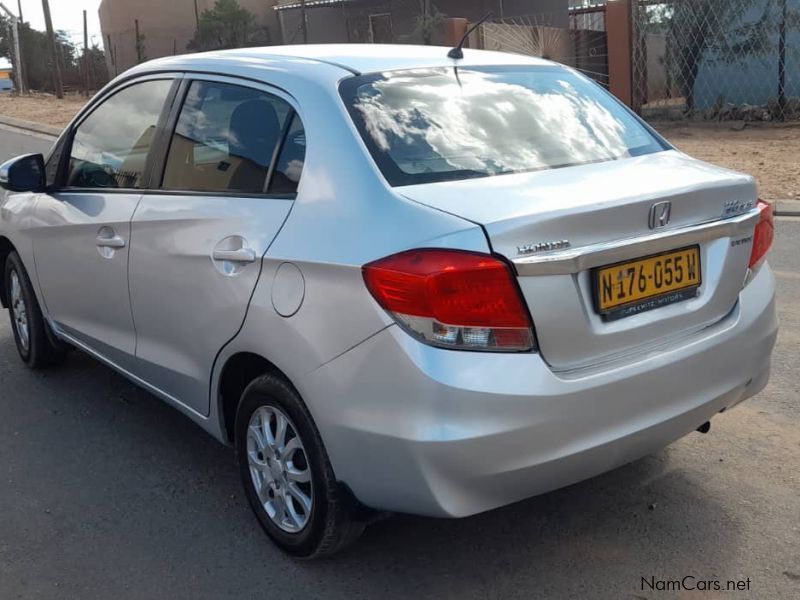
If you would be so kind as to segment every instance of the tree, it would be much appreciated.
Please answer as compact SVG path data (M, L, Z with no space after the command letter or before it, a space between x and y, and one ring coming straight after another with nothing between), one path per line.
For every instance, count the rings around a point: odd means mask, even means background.
M199 18L199 27L194 36L187 46L189 50L204 51L237 48L270 44L269 28L255 24L255 16L247 10L242 8L236 0L216 0L213 8L202 13Z
M442 27L444 20L444 15L435 7L429 8L418 17L417 17L411 37L416 40L421 39L424 45L429 46L433 43L433 38Z
M28 86L32 90L53 92L52 66L46 33L32 28L29 23L21 23L20 28L20 40L23 68ZM56 34L56 48L59 62L65 82L71 85L80 86L81 79L80 53L65 32L59 30ZM8 20L0 15L0 55L10 60L13 52L13 46L8 27ZM105 61L102 49L95 47L90 49L91 64L104 65ZM106 80L105 67L94 69L95 81L99 84Z

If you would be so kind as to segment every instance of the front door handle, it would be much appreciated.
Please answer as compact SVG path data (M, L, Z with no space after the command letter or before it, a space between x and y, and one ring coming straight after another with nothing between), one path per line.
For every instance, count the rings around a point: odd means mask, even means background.
M97 246L103 248L121 249L126 247L126 241L118 235L114 235L110 237L97 236L96 241Z
M253 263L256 259L256 254L254 250L250 248L242 248L235 250L214 250L212 256L215 261L220 261L238 263Z

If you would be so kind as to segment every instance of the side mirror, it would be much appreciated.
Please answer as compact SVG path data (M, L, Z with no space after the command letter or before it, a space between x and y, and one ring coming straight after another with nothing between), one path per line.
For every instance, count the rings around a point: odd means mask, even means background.
M13 192L36 192L42 190L45 186L45 166L42 154L29 154L14 158L0 165L0 187Z

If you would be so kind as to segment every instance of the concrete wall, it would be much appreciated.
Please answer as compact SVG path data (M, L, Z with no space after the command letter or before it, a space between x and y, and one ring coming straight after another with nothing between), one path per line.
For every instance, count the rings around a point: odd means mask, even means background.
M110 76L114 76L137 64L135 22L138 18L140 34L144 35L144 54L147 59L188 52L186 46L193 37L196 27L195 0L102 0L98 11ZM281 31L276 13L272 8L278 0L238 0L239 5L254 14L257 22L267 26L273 43L281 43ZM213 8L214 0L196 0L198 13Z

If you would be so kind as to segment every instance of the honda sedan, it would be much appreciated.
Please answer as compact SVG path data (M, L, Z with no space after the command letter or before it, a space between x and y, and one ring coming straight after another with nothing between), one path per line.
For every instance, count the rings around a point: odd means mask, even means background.
M753 178L695 160L680 152L598 85L570 68L535 58L471 50L449 55L444 47L341 46L272 47L163 58L136 67L111 82L79 113L47 155L25 155L0 166L0 265L3 307L8 307L19 357L32 369L56 365L74 348L84 351L167 402L235 451L246 495L263 529L285 551L304 558L332 553L354 540L375 515L394 512L464 518L603 473L661 448L760 391L767 383L776 330L773 277L765 259L773 240L772 208L759 200Z

